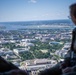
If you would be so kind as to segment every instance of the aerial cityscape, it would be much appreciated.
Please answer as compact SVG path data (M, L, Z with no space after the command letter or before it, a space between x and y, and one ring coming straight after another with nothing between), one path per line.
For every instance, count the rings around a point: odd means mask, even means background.
M29 74L30 75L37 75L42 71L46 69L50 68L57 64L59 62L65 61L64 60L65 56L70 49L72 37L72 31L75 27L73 22L72 21L70 17L69 8L69 7L72 3L76 3L76 0L40 0L0 0L0 56L2 57L9 62L10 62L17 66L17 68L18 68L23 71L23 70L28 72Z
M44 21L35 21L19 22L0 22L0 54L2 57L10 62L11 62L20 68L24 70L27 70L28 71L30 75L36 75L41 71L45 69L49 68L55 65L57 62L65 60L64 59L64 57L66 53L67 53L69 49L70 50L71 41L72 35L71 37L72 31L75 26L73 26L72 22L69 21L71 20L58 20L50 21L52 20L47 21L48 20ZM15 25L15 29L14 27Z

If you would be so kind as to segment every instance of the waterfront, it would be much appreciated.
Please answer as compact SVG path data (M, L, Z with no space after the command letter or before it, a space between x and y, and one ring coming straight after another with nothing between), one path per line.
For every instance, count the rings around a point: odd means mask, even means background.
M72 28L70 29L74 28L74 27L73 23L69 20L45 20L43 21L27 21L23 22L25 21L21 22L0 22L0 29L7 30L13 30L26 29L60 29L58 28L64 29L62 28L66 29L65 28L67 29Z

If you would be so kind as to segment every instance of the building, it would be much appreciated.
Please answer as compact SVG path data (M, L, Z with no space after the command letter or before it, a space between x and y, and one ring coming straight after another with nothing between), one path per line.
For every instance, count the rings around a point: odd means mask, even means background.
M29 49L27 48L16 48L18 49L13 49L13 52L18 55L21 53L29 51Z

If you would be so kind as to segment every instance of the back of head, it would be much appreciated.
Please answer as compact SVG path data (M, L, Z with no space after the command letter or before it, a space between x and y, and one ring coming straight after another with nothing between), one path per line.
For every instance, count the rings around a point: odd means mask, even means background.
M75 3L71 5L70 6L70 12L76 19L76 3Z

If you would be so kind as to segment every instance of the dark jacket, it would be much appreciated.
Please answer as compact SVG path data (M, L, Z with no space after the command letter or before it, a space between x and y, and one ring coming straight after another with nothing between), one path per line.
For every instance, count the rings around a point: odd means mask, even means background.
M5 59L0 56L0 72L5 72L16 69L20 69L19 68L15 66L15 65L11 63L6 61Z

